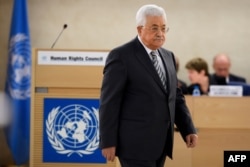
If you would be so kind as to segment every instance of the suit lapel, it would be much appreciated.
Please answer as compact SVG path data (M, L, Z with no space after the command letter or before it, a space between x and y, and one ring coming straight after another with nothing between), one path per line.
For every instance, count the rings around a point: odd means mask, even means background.
M136 45L137 49L136 56L137 57L139 61L144 67L148 72L154 79L159 86L164 90L165 93L166 91L163 86L157 72L156 71L150 58L149 57L149 56L145 49L139 41L140 40L136 39L137 47Z

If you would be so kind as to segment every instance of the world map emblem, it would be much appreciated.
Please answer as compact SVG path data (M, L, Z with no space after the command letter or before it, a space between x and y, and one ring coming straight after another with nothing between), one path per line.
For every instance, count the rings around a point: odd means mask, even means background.
M19 33L11 37L9 44L10 48L9 49L9 62L8 75L9 73L7 80L8 84L8 88L7 88L10 93L11 96L15 99L25 99L30 97L30 90L31 70L30 42L28 36L22 33Z
M62 108L59 106L53 108L49 113L45 123L46 127L46 131L49 142L56 152L60 154L66 154L69 158L72 154L76 154L80 156L93 154L96 149L97 149L99 145L98 114L98 109L93 107L89 108L83 105L79 104L71 104Z

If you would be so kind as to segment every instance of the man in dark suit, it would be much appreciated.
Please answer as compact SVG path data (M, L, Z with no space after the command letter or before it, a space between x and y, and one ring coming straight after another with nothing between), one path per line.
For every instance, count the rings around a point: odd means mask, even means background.
M185 100L180 90L177 86L177 80L174 57L173 53L160 47L165 43L165 35L168 30L166 22L166 15L164 9L155 5L145 5L139 9L136 16L136 20L138 36L129 42L112 50L109 54L104 69L104 76L101 91L99 115L100 119L100 146L103 156L109 161L113 161L117 155L122 167L163 167L165 162L166 156L172 157L174 126L175 123L188 147L195 147L197 142L197 135L188 109L186 105Z
M246 83L246 79L244 78L230 73L231 62L229 56L226 54L224 53L220 53L216 55L213 60L213 66L215 73L211 75L210 85L225 85L230 82L239 82Z

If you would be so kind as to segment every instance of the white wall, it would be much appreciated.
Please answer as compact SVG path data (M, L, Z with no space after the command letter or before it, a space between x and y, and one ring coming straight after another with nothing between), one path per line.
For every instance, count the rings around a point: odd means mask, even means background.
M250 44L250 24L249 20L250 16L250 1L248 0L183 0L28 0L31 39L32 47L39 48L50 48L55 39L62 29L64 24L68 24L68 28L64 32L54 48L73 49L86 49L109 50L135 37L136 36L135 17L135 13L141 5L149 3L155 3L165 8L167 13L170 30L167 35L167 41L164 47L174 52L179 58L181 63L179 77L188 82L186 71L184 67L186 62L193 57L199 56L205 58L208 62L210 66L210 72L214 72L211 67L212 57L219 52L228 52L233 62L232 72L244 76L250 83L250 75L248 72L249 68L248 64L250 57L246 55L250 52L249 42ZM12 8L12 0L0 0L0 48L1 52L0 71L0 88L4 88L4 81L6 70L7 46Z

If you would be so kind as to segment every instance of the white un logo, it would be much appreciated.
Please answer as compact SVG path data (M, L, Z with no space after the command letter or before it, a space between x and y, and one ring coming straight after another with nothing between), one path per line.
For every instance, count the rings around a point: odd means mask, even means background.
M15 34L17 35L12 36L9 45L10 46L9 53L9 58L8 79L7 78L8 85L8 89L12 98L17 99L26 99L30 97L30 89L31 69L31 65L30 46L29 37L26 35L21 33Z
M93 154L98 147L99 143L98 116L98 110L94 108L90 109L82 105L78 104L72 104L60 109L60 107L53 108L49 114L46 123L46 132L51 146L55 149L57 153L62 154L66 154L69 156L74 153L75 153L82 157L83 154L87 155L89 154Z

